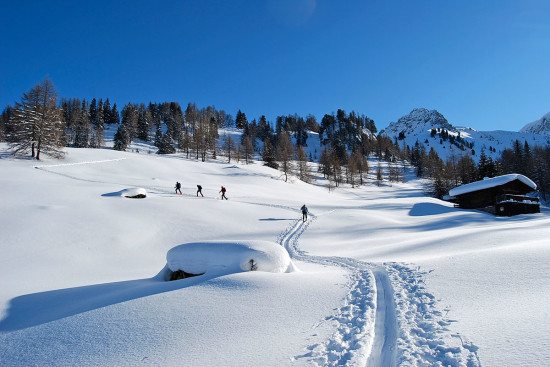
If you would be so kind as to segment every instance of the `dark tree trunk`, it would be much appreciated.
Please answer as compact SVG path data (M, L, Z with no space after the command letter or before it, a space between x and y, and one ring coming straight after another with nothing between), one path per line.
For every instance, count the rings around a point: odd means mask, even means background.
M36 159L39 160L40 160L40 159L39 155L40 157L41 142L39 139L38 141L36 155Z

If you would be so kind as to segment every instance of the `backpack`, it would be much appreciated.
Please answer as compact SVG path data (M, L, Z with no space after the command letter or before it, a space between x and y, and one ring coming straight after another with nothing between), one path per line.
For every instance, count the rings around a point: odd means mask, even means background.
M197 185L198 190L202 190L202 186L201 185Z

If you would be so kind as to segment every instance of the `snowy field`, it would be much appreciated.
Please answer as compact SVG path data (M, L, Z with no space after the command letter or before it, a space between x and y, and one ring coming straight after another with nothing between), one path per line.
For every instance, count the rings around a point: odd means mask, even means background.
M0 366L8 366L364 366L550 366L550 240L550 212L544 207L541 214L499 218L481 212L456 209L444 202L423 196L419 181L378 187L372 184L353 189L346 187L330 192L320 185L282 181L278 172L256 163L249 165L221 162L202 163L184 159L181 155L161 156L92 149L67 149L66 159L37 161L9 158L2 144L0 152ZM206 259L194 269L204 275L168 282L161 276L172 264L199 263L202 255ZM261 253L257 271L247 271L246 258ZM312 212L308 221L302 224L299 208L305 203ZM125 198L138 187L147 195L142 199ZM221 185L227 188L228 201L218 199ZM174 182L181 181L183 196L174 194ZM204 197L196 197L196 184L202 184Z

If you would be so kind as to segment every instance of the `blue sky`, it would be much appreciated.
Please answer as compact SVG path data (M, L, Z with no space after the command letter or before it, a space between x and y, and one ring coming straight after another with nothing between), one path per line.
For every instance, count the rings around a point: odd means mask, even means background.
M239 107L250 118L265 114L272 120L276 115L293 113L321 115L342 108L368 114L381 129L416 107L436 108L453 123L483 130L516 130L550 111L550 1L541 0L455 1L432 0L404 1L337 0L125 1L0 1L0 108L19 99L21 94L49 75L62 97L107 97L121 105L127 102L177 101L184 105L191 100L202 106L212 104L234 114Z

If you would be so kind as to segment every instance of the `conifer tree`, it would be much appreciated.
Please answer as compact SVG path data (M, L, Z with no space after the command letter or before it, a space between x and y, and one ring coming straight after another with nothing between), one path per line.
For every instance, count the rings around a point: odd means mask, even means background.
M117 109L117 105L118 104L114 103L110 114L111 122L113 124L119 124L120 122L120 117Z
M51 81L47 79L35 86L28 92L23 94L20 102L16 103L10 125L11 130L8 140L11 142L10 147L14 154L28 153L30 151L32 157L39 160L41 153L56 157L62 156L62 137L63 133L62 110L57 107L57 94Z
M161 154L172 154L176 152L176 149L173 147L172 143L172 139L170 138L169 134L163 134L161 140L158 152L156 153Z
M246 165L252 161L253 150L253 146L251 140L249 136L245 136L242 146L243 148L243 153L245 160Z
M111 107L109 98L107 98L104 103L103 108L103 115L104 123L107 124L111 124L113 123L111 115Z
M262 155L262 160L264 161L264 165L275 169L278 169L278 165L276 162L275 158L275 154L272 143L270 138L266 138L264 142L263 150Z
M77 119L75 127L75 131L74 146L80 148L84 148L89 147L90 133L91 128L90 127L89 113L87 104L86 100L82 100L81 105Z
M145 108L145 104L140 104L138 108L137 129L137 137L144 141L149 141L149 133L151 121L151 116L149 110Z
M130 141L130 139L129 134L125 125L121 124L122 125L119 125L117 130L114 136L114 149L117 150L122 151L126 150L127 147Z
M248 123L247 118L244 112L243 112L239 109L236 115L236 127L239 129L243 129Z

